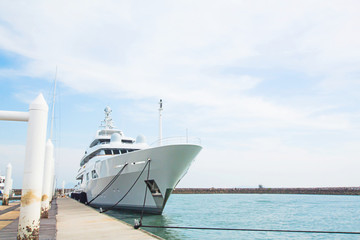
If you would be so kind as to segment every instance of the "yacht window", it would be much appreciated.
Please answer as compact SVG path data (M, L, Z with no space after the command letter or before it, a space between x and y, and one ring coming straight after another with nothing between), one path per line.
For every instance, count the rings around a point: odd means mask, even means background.
M110 139L98 139L96 140L95 140L91 143L89 147L91 148L97 145L102 144L110 143Z
M86 180L89 181L89 173L87 173L86 176Z
M83 175L82 175L77 178L76 179L76 180L80 180L82 183L83 177Z
M120 153L119 149L114 149L113 152L115 154L120 154Z
M112 151L108 149L106 151L105 149L105 154L108 155L112 155Z
M110 143L110 139L100 139L100 143L103 144Z
M139 150L140 149L128 149L128 152L131 152Z
M124 149L119 150L121 151L121 154L124 154L128 152L126 151L128 150Z
M105 154L104 150L102 150L97 154L100 155L105 155Z
M98 178L98 176L95 170L92 170L92 177L93 179Z

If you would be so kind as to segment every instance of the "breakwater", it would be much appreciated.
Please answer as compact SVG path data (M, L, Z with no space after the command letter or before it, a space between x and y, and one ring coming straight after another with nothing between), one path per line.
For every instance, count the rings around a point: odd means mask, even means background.
M325 187L321 188L177 188L172 192L175 194L304 194L327 195L360 195L360 187Z
M174 189L173 194L305 194L328 195L360 195L360 187L329 187L307 188L267 188L262 188L178 188ZM15 195L21 195L21 189L14 189ZM65 189L65 193L71 192L75 189ZM62 190L57 188L56 193L60 194Z

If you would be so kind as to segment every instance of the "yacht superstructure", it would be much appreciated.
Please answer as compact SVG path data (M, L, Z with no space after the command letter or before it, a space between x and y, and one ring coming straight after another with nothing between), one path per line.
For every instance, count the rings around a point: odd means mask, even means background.
M174 144L174 139L162 140L160 146L151 147L146 143L145 138L141 135L135 139L125 136L121 130L115 128L111 116L111 108L105 107L105 119L102 123L101 129L97 131L94 139L85 153L80 162L80 167L76 178L79 182L76 191L73 196L83 202L89 203L91 206L100 207L104 209L112 207L121 209L138 210L143 210L150 213L161 214L170 195L175 187L185 174L193 161L202 148L199 144L199 140L195 143L189 143L189 138L176 139Z

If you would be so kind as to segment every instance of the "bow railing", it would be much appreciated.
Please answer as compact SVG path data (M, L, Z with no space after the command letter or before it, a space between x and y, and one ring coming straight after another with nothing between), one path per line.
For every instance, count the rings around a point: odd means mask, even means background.
M173 137L163 138L158 140L154 142L150 145L152 147L168 145L179 144L190 144L201 145L201 139L196 137L192 137L181 136L177 137Z

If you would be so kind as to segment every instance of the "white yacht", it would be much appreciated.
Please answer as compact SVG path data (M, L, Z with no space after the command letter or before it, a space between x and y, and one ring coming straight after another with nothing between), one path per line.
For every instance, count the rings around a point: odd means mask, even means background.
M95 138L91 143L80 163L80 167L76 179L80 181L72 197L91 206L106 209L114 208L121 209L143 211L148 213L161 214L169 197L173 190L185 174L196 157L202 148L199 139L177 138L160 139L156 146L150 146L146 143L145 138L141 135L135 139L125 136L123 132L113 126L113 122L111 118L111 108L105 107L105 119L96 134Z

